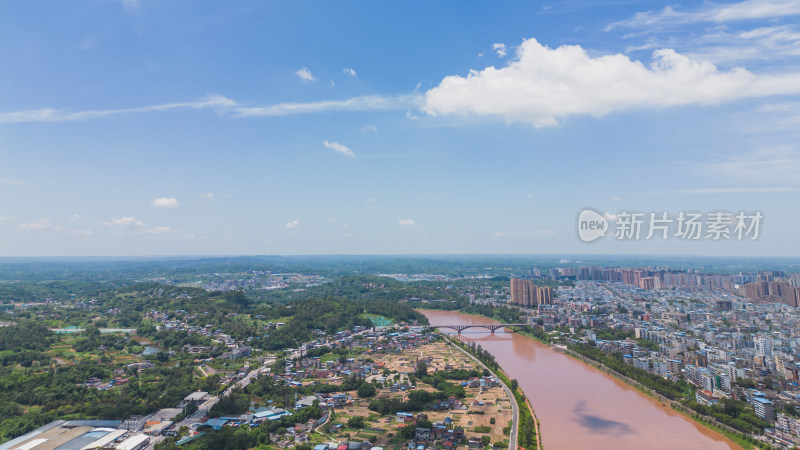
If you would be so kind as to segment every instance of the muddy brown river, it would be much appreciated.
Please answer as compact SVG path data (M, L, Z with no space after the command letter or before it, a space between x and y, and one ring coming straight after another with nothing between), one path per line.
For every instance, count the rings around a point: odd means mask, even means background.
M671 409L616 379L583 363L555 351L529 337L498 330L494 335L482 329L469 329L462 332L461 340L475 342L493 354L498 362L511 378L515 378L531 401L541 426L544 449L612 449L617 450L632 449L740 449L740 447L722 435L697 424ZM420 310L435 325L489 324L497 322L487 318L446 311Z

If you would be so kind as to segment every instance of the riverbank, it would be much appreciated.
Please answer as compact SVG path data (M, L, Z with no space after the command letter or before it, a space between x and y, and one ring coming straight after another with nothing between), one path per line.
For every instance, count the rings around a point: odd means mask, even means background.
M604 372L635 388L644 394L656 400L669 405L672 409L698 424L723 435L741 447L747 450L759 448L771 448L743 433L719 422L714 418L702 415L694 411L677 401L667 398L636 380L621 374L602 363L575 352L562 345L553 345L549 339L545 339L533 333L515 327L515 332L534 339L543 344L548 345L553 349Z
M604 372L635 388L642 393L656 400L668 405L674 410L692 421L721 434L739 446L747 450L754 449L770 449L771 447L742 432L722 423L711 417L703 415L689 408L680 402L667 398L656 391L640 383L639 381L621 374L602 363L575 352L564 345L555 345L547 338L516 327L512 327L514 332L533 339L553 349ZM493 320L497 320L487 316L482 316Z
M523 443L529 446L531 441L534 441L538 450L542 450L540 426L532 407L526 396L516 384L512 382L508 376L499 366L496 368L489 367L480 358L473 349L461 342L445 334L441 333L439 334L461 350L484 368L494 375L503 385L514 405L514 418L512 425L509 442L509 449L526 448L521 445L516 444L520 442L519 435L523 434ZM520 402L526 406L522 410L519 406ZM528 430L529 426L533 430Z
M580 354L563 345L550 344L551 349L564 354L604 372L635 388L642 393L658 401L668 405L677 412L697 423L721 434L746 450L761 448L766 449L772 448L764 443L757 441L751 437L710 417L702 415L687 407L680 402L666 397L636 380L621 374L600 362ZM531 333L520 333L529 337Z
M457 337L446 329L442 330L500 365L508 378L517 380L521 389L535 405L536 421L547 428L548 433L536 435L543 445L566 450L590 448L601 450L634 450L642 448L700 450L734 450L742 447L718 431L689 418L615 377L562 353L554 351L540 339L501 330L494 334L475 325L495 325L499 322L484 315L467 315L457 311L421 310L432 324L443 324L475 327L464 331Z
M672 409L695 422L705 427L723 435L744 449L771 448L747 435L720 422L713 418L699 414L677 401L667 398L656 391L640 383L639 381L621 374L602 363L573 351L565 346L552 344L549 339L544 339L532 333L515 327L515 331L522 335L530 337L544 344L548 345L553 349L604 372L635 388L644 394L656 400L669 405Z

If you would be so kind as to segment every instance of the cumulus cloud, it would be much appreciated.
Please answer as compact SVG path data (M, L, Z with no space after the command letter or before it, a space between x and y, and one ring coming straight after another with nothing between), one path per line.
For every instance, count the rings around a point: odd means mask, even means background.
M500 58L505 57L507 53L507 48L505 44L503 43L495 43L492 45L492 49L497 53Z
M209 192L210 193L201 194L199 198L211 200L215 198L215 196L213 193Z
M309 69L304 67L304 68L297 70L295 73L300 79L306 82L310 82L315 80L316 79L313 75Z
M17 227L19 231L38 231L77 236L87 236L92 234L92 231L87 229L74 229L52 221L48 218L41 218L36 221L21 224Z
M574 115L589 115L597 117L616 111L695 104L710 105L741 98L800 93L800 72L777 75L756 75L742 68L722 71L709 62L693 59L669 49L655 50L649 67L622 54L591 57L581 46L567 45L552 49L531 38L521 43L514 60L501 69L489 67L481 71L472 70L466 77L455 75L445 77L438 86L426 92L423 110L432 115L461 115L498 116L510 122L526 122L538 127L558 125L558 119Z
M18 226L19 230L32 230L36 231L49 229L53 227L53 223L47 218L41 218L35 222L23 223Z
M322 142L324 146L337 152L348 157L356 157L353 151L344 145L337 142L330 142L326 140Z
M285 226L285 228L290 229L295 229L299 227L299 219L298 221L297 219L287 223Z
M178 230L170 226L164 226L146 227L144 222L131 216L124 216L126 217L113 218L109 221L100 222L102 226L113 229L117 235L136 234L157 235L177 232Z
M398 224L402 226L410 227L414 227L415 225L415 221L412 219L403 219L398 221Z
M355 70L351 68L344 68L343 71L345 74L353 77L357 77L357 74Z
M177 199L175 198L162 197L156 199L152 202L152 206L159 208L166 209L177 209L180 205Z
M157 227L149 228L142 230L142 233L147 234L155 235L159 234L172 233L178 231L173 228L169 226L155 226Z
M130 216L125 216L127 217L113 218L109 221L101 222L101 225L105 227L114 228L120 230L129 229L133 229L145 227L144 222L138 220L134 217Z

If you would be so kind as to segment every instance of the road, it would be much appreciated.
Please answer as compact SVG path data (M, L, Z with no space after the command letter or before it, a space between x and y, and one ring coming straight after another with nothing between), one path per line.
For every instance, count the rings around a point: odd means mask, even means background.
M174 425L174 430L180 430L181 427L185 426L190 428L201 420L215 404L219 402L221 398L229 395L235 389L240 388L244 388L249 385L256 376L263 370L271 366L277 359L268 357L260 367L247 373L244 377L233 384L220 394L209 398L206 402L199 406L198 410L178 423ZM150 443L145 450L150 450L154 449L155 445L164 440L164 436L151 437Z
M219 395L209 398L206 402L199 406L197 411L180 422L174 425L173 429L177 431L183 426L190 427L200 421L207 413L222 397L227 396L236 388L244 388L263 370L270 367L276 360L276 358L267 358L262 365L258 369L252 370L240 380L229 387ZM286 349L286 359L295 359L303 356L303 351L299 349ZM144 449L148 450L153 450L156 445L165 439L164 435L151 438L150 444ZM354 336L361 335L371 330L369 329L351 335Z
M512 424L509 436L509 450L517 450L517 436L519 417L519 407L515 397L509 387L495 374L495 376L500 384L504 389L512 405ZM460 346L456 344L450 344L469 357L483 368L494 374L494 371L488 367L470 353L465 350ZM451 339L449 336L447 339Z

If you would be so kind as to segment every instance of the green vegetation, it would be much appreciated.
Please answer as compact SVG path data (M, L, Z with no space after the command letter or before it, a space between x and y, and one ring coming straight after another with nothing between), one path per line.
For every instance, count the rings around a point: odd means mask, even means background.
M690 384L683 380L677 382L671 381L624 363L621 353L606 354L592 345L576 343L568 345L570 349L581 355L605 365L623 376L633 379L650 389L671 400L679 401L699 414L710 417L743 433L750 434L760 434L769 424L757 417L751 408L741 401L723 398L719 404L710 407L697 403L694 398L694 389Z
M520 447L527 448L536 448L538 445L536 434L536 422L529 408L524 394L518 384L517 380L511 380L500 370L499 365L495 362L494 357L473 342L467 345L455 340L450 340L465 349L488 366L493 368L497 377L507 386L511 389L517 403L519 410L519 427L517 435L517 442ZM510 434L510 426L504 429L504 434ZM494 363L493 367L486 361Z

